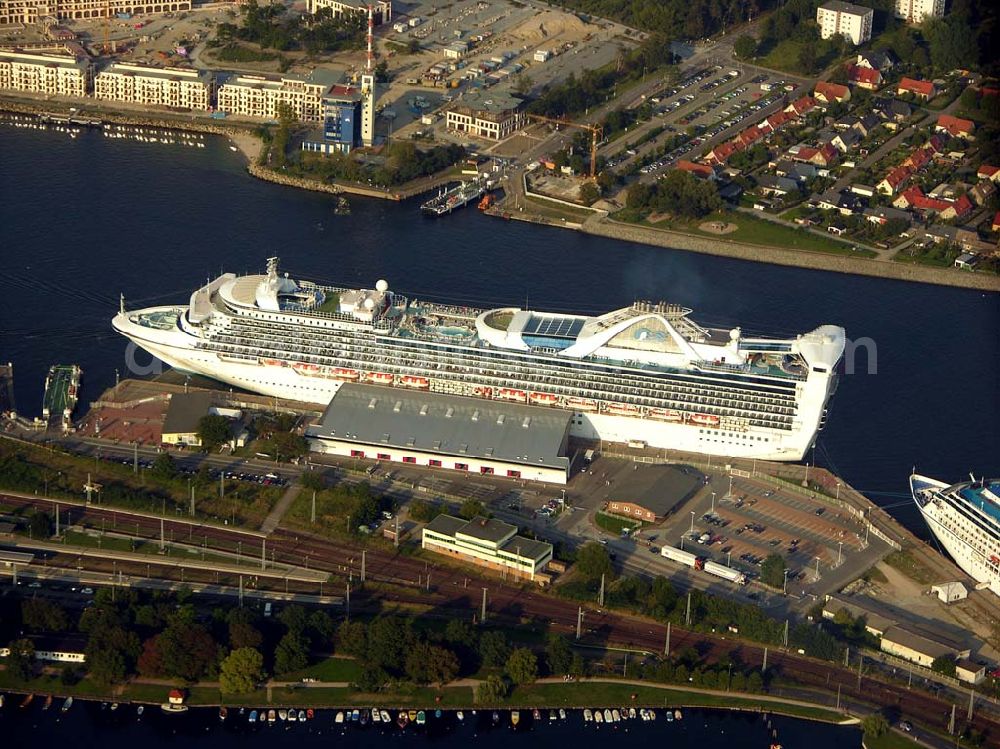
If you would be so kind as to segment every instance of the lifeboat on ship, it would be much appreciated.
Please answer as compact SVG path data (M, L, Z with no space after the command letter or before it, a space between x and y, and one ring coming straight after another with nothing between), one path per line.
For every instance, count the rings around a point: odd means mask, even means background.
M358 380L360 376L359 372L356 370L344 368L335 368L328 373L330 378L342 380L352 380L350 381Z
M362 379L367 382L383 385L392 385L394 381L394 377L392 374L381 372L367 372L362 375Z
M549 393L533 392L528 393L528 402L534 404L538 405L553 406L558 404L559 400L558 396Z
M497 399L520 402L524 403L527 399L527 393L524 391L508 388L500 388L496 395Z
M321 367L315 364L299 362L292 365L293 370L302 375L317 376L321 371Z
M702 426L718 427L720 423L720 417L715 415L696 413L689 416L690 423Z
M400 386L418 389L429 389L430 383L428 379L424 377L412 376L408 375L400 378L399 382Z
M485 387L481 386L474 389L474 395L485 398L492 398L494 393L493 388L489 387Z
M285 362L281 360L270 358L261 359L261 363L266 366L274 366L278 367L285 366Z
M593 412L598 410L598 405L597 401L590 399L574 397L570 397L565 400L565 405L569 408L583 412Z
M642 415L639 407L633 404L617 403L606 404L605 411L609 415L628 416L634 417Z
M653 419L674 422L683 422L683 414L679 411L669 409L657 408L650 408L648 412L648 416Z

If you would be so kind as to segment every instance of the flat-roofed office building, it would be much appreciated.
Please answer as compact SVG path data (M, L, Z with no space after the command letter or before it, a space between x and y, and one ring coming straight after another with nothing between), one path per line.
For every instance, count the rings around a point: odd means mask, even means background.
M439 515L422 530L422 548L456 557L464 561L517 577L534 581L541 574L552 559L553 548L551 544L517 535L517 527L499 520L476 517L469 521L448 515Z
M0 51L0 89L14 90L49 95L77 97L87 96L90 91L93 73L92 65L88 60L80 59L67 55L5 51Z
M139 104L146 106L159 106L200 111L206 111L211 108L214 91L214 75L209 71L180 68L162 68L133 64L116 63L97 74L94 80L94 96L99 99Z

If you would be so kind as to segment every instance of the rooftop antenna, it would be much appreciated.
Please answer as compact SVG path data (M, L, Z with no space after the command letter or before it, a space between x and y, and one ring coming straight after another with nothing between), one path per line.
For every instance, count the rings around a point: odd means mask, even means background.
M368 15L367 46L367 56L366 69L369 73L372 71L373 55L373 30L374 26L373 15L373 4L367 5Z

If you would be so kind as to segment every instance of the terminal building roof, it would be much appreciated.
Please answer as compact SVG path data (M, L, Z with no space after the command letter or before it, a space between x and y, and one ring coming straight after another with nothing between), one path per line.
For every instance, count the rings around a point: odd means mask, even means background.
M563 455L571 416L569 411L435 393L352 383L341 386L318 423L309 429L308 436L364 444L409 449L419 452L563 469L568 468L568 458Z

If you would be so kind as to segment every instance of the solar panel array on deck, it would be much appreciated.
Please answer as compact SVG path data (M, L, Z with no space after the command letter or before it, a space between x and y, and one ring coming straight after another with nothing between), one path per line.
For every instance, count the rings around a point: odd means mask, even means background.
M550 317L533 317L526 323L523 334L563 338L576 338L584 325L584 320L576 318Z

